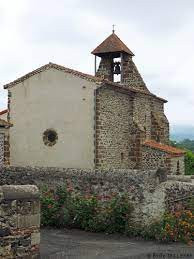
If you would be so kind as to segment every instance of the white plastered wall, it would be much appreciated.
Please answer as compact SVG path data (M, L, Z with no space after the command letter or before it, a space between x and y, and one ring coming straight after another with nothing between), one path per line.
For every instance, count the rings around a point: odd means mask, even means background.
M51 68L50 69L35 75L11 88L10 121L14 125L10 130L10 136L11 166L36 166L55 167L78 168L94 168L94 91L96 84L68 73ZM43 142L43 132L50 128L55 129L58 135L58 141L54 146L48 147Z

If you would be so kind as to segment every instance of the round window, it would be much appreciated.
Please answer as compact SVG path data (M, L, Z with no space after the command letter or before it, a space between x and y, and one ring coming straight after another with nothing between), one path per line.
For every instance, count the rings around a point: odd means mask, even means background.
M58 139L58 136L56 131L52 129L47 129L43 134L43 141L45 145L50 146L51 146L55 145Z

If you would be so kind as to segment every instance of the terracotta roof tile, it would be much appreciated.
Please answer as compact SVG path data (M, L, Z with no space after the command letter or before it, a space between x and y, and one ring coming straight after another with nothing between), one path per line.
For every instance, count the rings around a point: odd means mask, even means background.
M102 56L105 53L124 52L127 53L130 55L134 56L134 55L131 51L120 39L115 33L112 33L109 37L104 40L99 46L94 49L91 53L98 56Z
M1 111L0 110L0 115L2 115L8 112L8 110L6 109Z
M153 140L149 140L145 142L144 143L145 146L149 146L149 147L163 151L170 154L177 155L184 155L186 152L184 150L180 149L167 145L159 143Z

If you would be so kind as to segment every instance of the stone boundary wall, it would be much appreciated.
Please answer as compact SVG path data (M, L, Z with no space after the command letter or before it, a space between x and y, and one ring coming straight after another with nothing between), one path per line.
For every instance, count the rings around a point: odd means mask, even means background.
M75 190L77 192L84 194L95 194L103 200L115 194L121 194L126 193L133 204L135 205L132 219L135 223L148 224L154 220L161 218L166 209L174 210L173 206L169 205L173 203L173 200L179 199L181 197L191 195L194 190L194 185L191 183L186 183L167 179L168 172L164 169L152 170L106 170L91 170L73 169L53 168L11 167L3 170L1 173L0 184L13 184L17 183L22 184L32 184L36 185L41 189L45 186L55 189L57 185L62 185L66 184L67 188Z
M39 258L40 231L40 211L39 192L37 187L32 185L4 185L0 187L0 258L10 258L8 259L17 258Z
M187 204L190 198L193 198L194 200L194 184L188 182L172 181L173 180L169 181L164 185L165 189L165 207L170 211L176 211L180 209L188 209L188 204Z
M77 192L84 194L92 194L96 195L103 200L115 194L121 194L126 193L133 204L135 203L133 217L133 221L138 223L142 222L142 219L148 217L148 213L141 208L146 205L147 197L155 192L157 186L167 178L165 171L147 170L148 171L136 170L95 170L69 169L55 168L42 168L38 167L34 168L30 167L10 167L9 169L5 169L1 173L0 184L13 184L17 183L22 184L32 184L36 185L41 189L45 186L55 189L56 186L66 184L67 188L73 189ZM160 215L158 212L156 216Z
M95 194L100 194L107 192L127 192L131 195L136 196L135 192L134 194L135 189L139 189L139 193L141 189L154 190L159 183L165 181L167 177L165 170L134 170L130 169L99 170L101 169L93 170L75 169L47 167L10 167L8 168L4 168L0 173L0 185L7 184L31 184L36 185L40 188L48 186L55 189L57 185L64 185L62 184L70 185L80 192L85 193L91 192Z

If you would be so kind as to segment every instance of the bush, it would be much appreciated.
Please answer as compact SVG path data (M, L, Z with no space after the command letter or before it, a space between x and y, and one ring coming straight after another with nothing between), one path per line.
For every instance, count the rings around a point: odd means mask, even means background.
M46 226L77 228L93 232L118 233L124 233L129 236L138 237L142 237L145 239L153 239L167 242L172 241L181 241L189 243L194 239L194 199L190 199L187 209L172 213L169 212L164 214L162 220L153 223L147 227L143 228L132 223L131 218L131 214L133 210L133 207L129 201L128 197L124 194L106 198L102 202L101 198L94 195L83 195L77 194L70 188L66 188L66 186L58 187L56 191L46 189L42 192L41 201L41 225Z
M145 229L143 230L141 234L144 238L149 239L154 239L167 242L172 241L181 241L189 244L190 243L194 240L194 216L192 211L190 210L181 210L183 211L179 211L172 213L166 213L161 221L157 222L155 222Z
M127 224L133 209L126 195L119 195L112 197L110 197L104 201L97 197L93 195L85 195L76 194L71 190L67 190L66 186L61 187L57 187L56 191L46 189L42 191L41 200L41 224L44 226L67 227L73 227L94 232L100 232L113 233L117 232L122 233L126 232Z
M194 173L194 153L190 151L187 151L187 152L185 156L185 171L186 175L193 175Z

